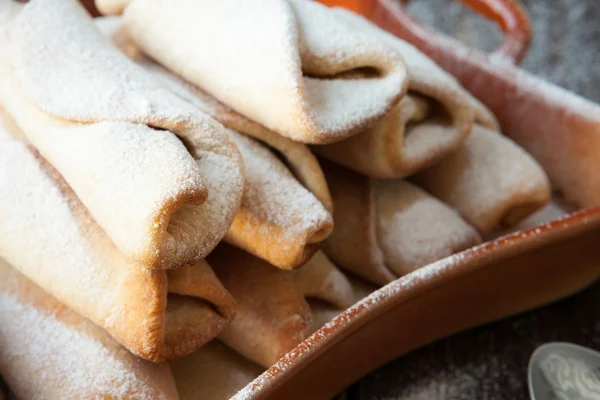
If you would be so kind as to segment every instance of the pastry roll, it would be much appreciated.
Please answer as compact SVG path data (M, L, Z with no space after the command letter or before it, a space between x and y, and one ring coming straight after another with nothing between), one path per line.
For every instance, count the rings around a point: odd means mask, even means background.
M321 242L329 235L333 227L333 220L331 214L315 196L297 181L282 161L262 143L233 131L230 132L243 158L246 169L246 186L241 206L225 238L226 242L243 249L261 258L278 267L286 269L295 268L305 263L319 247Z
M377 181L357 174L340 166L325 161L323 166L329 183L336 210L334 216L335 230L324 243L324 251L337 265L365 279L380 285L386 284L397 277L411 272L420 267L479 243L481 239L475 230L461 218L457 212L413 184L401 180L391 181Z
M371 33L372 26L353 26L331 9L312 1L300 0L271 0L251 1L229 0L181 0L173 3L163 0L96 0L97 7L104 13L117 14L124 10L124 28L145 53L178 75L198 86L239 113L282 135L303 143L329 143L343 139L362 130L385 115L404 93L407 83L405 66L399 53Z
M137 358L112 338L102 329L85 319L56 300L0 259L0 367L0 373L18 399L82 399L86 398L143 399L179 399L170 367L165 363L156 364Z
M171 92L129 60L103 38L83 9L73 0L60 1L40 0L22 6L6 0L0 7L1 28L0 41L0 103L13 117L28 139L63 177L108 236L125 255L151 268L167 269L198 262L223 238L240 204L243 191L243 168L241 157L222 126L190 104Z
M402 55L407 67L409 78L408 94L386 114L384 118L356 135L335 143L323 146L313 146L313 150L320 155L370 177L382 179L404 178L434 164L456 150L467 137L474 122L476 106L472 98L451 75L445 72L433 62L411 45L377 28L372 28L373 34ZM358 29L367 29L368 22L346 10L336 9L336 13ZM494 124L492 116L490 123Z
M469 139L457 151L434 166L415 176L413 180L426 190L459 211L462 216L484 236L498 225L512 226L550 202L551 192L549 182L543 169L532 157L519 146L506 137L497 132L476 124Z
M309 262L293 272L277 270L248 254L221 244L209 258L224 283L236 298L238 309L235 320L220 334L220 338L229 348L215 340L192 353L171 363L181 399L228 399L262 373L263 369L247 359L252 360L266 368L273 364L286 353L294 348L312 332L356 301L353 289L349 281L326 257L322 252L317 252ZM301 295L309 297L310 313ZM293 336L294 329L298 329L300 335Z
M241 206L224 240L280 268L291 269L304 264L318 248L320 243L332 230L331 199L325 178L315 157L306 146L274 133L237 113L196 87L175 76L144 56L122 30L120 17L98 18L97 24L103 32L108 37L125 53L172 91L198 108L233 130L228 130L242 155L246 172L245 190ZM282 162L267 146L275 150L287 163Z
M236 113L204 92L181 80L138 54L137 59L140 64L173 91L228 127L233 128L229 132L242 156L246 173L245 189L240 208L224 239L228 243L244 250L282 269L292 269L304 264L319 247L320 243L331 233L333 226L332 215L332 201L325 178L317 160L306 146L274 133ZM285 165L277 155L286 160Z
M265 367L269 367L308 336L310 327L310 309L302 293L297 287L291 273L278 269L251 255L233 247L224 244L219 246L209 255L208 259L220 279L236 300L236 316L220 334L219 339L245 357Z
M355 296L349 280L329 259L322 251L318 251L306 264L292 272L296 284L305 297L310 298L319 299L328 303L338 308L344 309L350 307L355 301Z
M9 120L0 118L0 227L0 255L26 276L63 303L101 327L131 351L144 358L157 362L182 356L196 349L217 335L234 315L234 302L205 261L201 260L195 264L168 271L150 269L128 258L120 252L61 177L33 148L9 133L9 129L19 135ZM206 203L210 208L210 196Z
M221 400L227 400L231 398L240 390L261 374L264 369L258 366L218 341L214 341L189 355L171 362L173 373L181 400L196 400L200 399Z

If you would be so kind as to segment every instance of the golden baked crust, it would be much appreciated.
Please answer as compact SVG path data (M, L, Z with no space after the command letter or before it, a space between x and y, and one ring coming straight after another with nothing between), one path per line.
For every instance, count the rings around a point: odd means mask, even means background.
M180 271L152 270L125 257L93 219L61 176L30 146L10 134L0 118L0 197L0 254L20 271L59 300L106 330L133 353L153 361L162 361L187 354L214 337L233 316L234 301L203 260ZM181 284L181 277L185 274L186 284ZM171 301L181 305L173 308Z
M171 92L125 57L102 37L85 11L73 0L57 2L42 0L19 7L19 12L3 23L0 39L0 103L15 120L27 138L63 177L98 223L123 253L150 268L168 269L197 262L209 253L225 234L240 204L243 192L243 164L235 146L221 125Z
M112 6L113 0L97 1L100 10L123 14L125 30L145 53L178 75L193 83L241 114L280 134L302 143L330 143L355 134L383 116L404 94L407 82L403 61L396 51L373 35L374 26L350 26L338 11L314 2L291 0L280 0L267 3L248 2L183 0L169 5L153 0L136 0ZM365 69L376 71L372 76L349 79L348 74Z
M278 269L249 254L225 244L220 244L207 260L213 265L219 278L236 299L236 316L219 336L220 340L249 359L265 367L269 367L308 336L310 328L310 309L302 293L298 288L290 272Z
M169 366L165 363L158 364L138 359L112 338L101 328L93 324L59 302L7 264L4 260L0 259L0 306L3 311L0 316L0 335L4 343L0 350L0 373L18 398L27 399L105 398L174 400L179 398Z

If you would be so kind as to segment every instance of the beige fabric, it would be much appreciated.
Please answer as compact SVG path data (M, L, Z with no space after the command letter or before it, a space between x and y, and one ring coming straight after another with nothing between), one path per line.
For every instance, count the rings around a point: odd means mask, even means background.
M335 208L334 218L335 230L324 243L324 251L338 266L376 284L383 285L398 277L439 259L479 243L481 239L474 229L462 220L460 216L446 205L410 183L401 181L374 181L342 167L326 162L323 166L330 186Z
M94 27L88 16L74 0L59 1L41 0L19 7L17 13L3 13L12 2L2 2L0 38L0 103L14 118L29 140L65 179L118 248L129 257L152 268L167 269L199 261L223 238L235 215L243 194L243 169L240 155L221 125L166 89L107 43Z
M26 276L65 304L103 328L132 352L147 359L158 361L179 357L192 351L216 336L233 316L233 300L203 259L194 265L170 271L152 270L130 260L121 253L92 217L60 175L29 146L9 133L7 124L0 120L0 227L0 255Z
M403 95L407 83L405 67L399 54L372 34L373 26L353 27L336 12L316 2L301 0L268 0L250 1L228 0L181 0L174 2L163 0L133 0L124 8L124 29L147 54L180 76L197 85L241 114L276 132L302 143L330 143L355 134L383 116ZM97 5L101 11L119 13L125 2L121 1L98 0Z
M181 400L196 400L200 399L221 400L229 399L264 371L262 368L254 364L218 341L213 341L190 355L171 362L173 372Z
M208 259L226 288L232 293L236 300L236 318L219 334L219 339L242 355L262 366L269 367L308 336L310 325L310 310L303 295L297 287L290 272L280 270L249 254L222 243L211 254Z
M324 146L313 146L314 151L320 155L370 177L384 179L406 177L434 164L454 151L467 137L474 121L477 104L452 76L445 72L413 46L384 31L378 29L372 31L378 40L386 43L402 55L407 67L409 78L409 92L382 120L356 135L336 143ZM335 12L354 26L366 29L367 23L361 18L349 12L340 9ZM487 122L493 125L494 119L487 114Z
M118 343L103 330L64 306L0 259L0 344L0 373L18 399L48 399L119 398L157 400L178 399L177 390L168 365L151 363L137 358Z
M545 173L539 164L524 150L509 139L497 132L476 124L471 136L459 150L433 167L417 175L413 180L425 189L448 204L456 208L466 220L482 234L486 234L498 225L510 226L514 225L535 211L541 208L550 201L551 189Z

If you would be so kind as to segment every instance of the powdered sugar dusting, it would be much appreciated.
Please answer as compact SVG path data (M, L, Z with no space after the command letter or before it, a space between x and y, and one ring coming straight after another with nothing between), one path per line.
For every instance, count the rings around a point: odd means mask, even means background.
M430 263L452 254L480 243L481 239L473 227L466 223L455 210L440 201L419 188L407 182L399 181L377 181L374 187L377 215L377 234L378 242L384 254L386 265L399 276L403 275Z
M516 144L499 133L487 129L479 125L475 125L470 137L456 152L429 169L417 175L415 181L434 195L458 210L464 218L483 235L501 223L515 224L515 218L524 217L542 207L550 200L550 185L543 169L532 157ZM523 214L515 217L515 213Z
M3 88L0 100L33 144L40 152L63 176L97 221L121 250L130 257L154 268L170 268L196 261L207 254L222 237L232 217L223 211L239 206L242 188L228 197L212 196L224 206L212 211L220 211L220 235L211 236L202 220L191 221L192 229L176 238L167 234L171 217L183 206L201 206L208 192L199 167L175 134L193 144L199 151L212 152L231 164L230 174L219 178L239 184L242 175L240 158L222 126L170 91L107 42L75 1L60 1L41 0L26 4L12 22L3 27L1 55L5 58L0 72Z
M132 369L127 367L103 344L57 320L53 315L44 313L30 305L22 303L7 293L1 292L0 300L0 339L4 344L0 349L1 362L5 368L16 368L26 362L23 375L10 377L17 380L17 385L27 391L22 398L37 398L48 390L59 388L59 397L65 399L98 398L108 396L115 398L148 399L165 399L165 395L149 387L142 377L138 376Z
M289 268L291 264L268 254L270 249L276 249L278 254L288 254L293 263L300 259L298 254L302 252L307 244L319 241L331 230L332 219L330 214L313 194L299 183L286 166L264 145L233 130L228 131L241 153L246 172L246 178L244 194L242 201L242 213L248 213L258 223L254 224L242 223L242 228L234 222L225 240L238 246L280 267ZM205 94L189 83L168 72L155 63L140 54L130 54L138 64L180 97L209 114L216 113L213 107L220 108L227 106L211 104L215 99ZM120 31L120 22L119 18L103 18L96 22L105 34L119 42L124 52L132 48ZM261 247L268 250L261 250L246 238L240 228L256 230L250 240L262 243ZM232 183L234 176L222 173L213 177L214 185L220 179L222 183ZM210 176L210 170L203 175ZM196 148L190 143L192 150ZM232 196L227 194L222 197Z
M102 316L110 321L121 321L123 311L117 300L118 295L115 290L105 290L110 271L98 268L98 261L80 231L96 224L81 214L82 226L78 223L71 207L78 205L69 203L57 185L41 168L35 157L24 144L12 138L0 119L0 190L3 194L0 198L0 254L30 277L36 276L36 282L44 281L46 290L53 293L62 292L61 288L68 282L79 290L85 292L77 305L83 308L96 309L99 304L115 304L108 314ZM113 274L111 279L117 281L117 277Z
M524 245L523 239L538 237L542 237L557 229L564 229L573 223L583 224L582 217L586 218L586 213L575 213L555 220L535 228L517 232L458 253L421 268L392 282L384 287L372 293L338 316L325 325L293 350L287 354L276 364L244 388L236 395L235 399L249 399L264 390L275 380L284 379L280 376L290 369L302 364L303 360L303 354L314 351L323 346L327 346L326 342L336 336L337 333L343 334L350 331L349 327L362 315L373 313L373 309L388 309L393 303L398 295L436 282L440 282L443 277L458 268L465 271L469 268L476 267L476 260L500 250L504 252L513 246ZM431 393L437 393L438 386L432 381L430 385ZM461 379L463 378L448 375L448 380ZM468 267L464 264L468 263L472 265Z
M277 240L277 246L281 246L282 251L291 251L291 247L302 246L312 241L309 235L315 234L319 230L332 224L331 217L316 197L299 183L285 166L270 150L260 143L236 132L230 131L243 157L247 178L246 190L242 202L242 207L246 207L252 214L265 223L261 224L259 230L267 230L263 236L267 238L273 238L273 233L269 232L272 226L278 227L277 231L281 236Z
M380 117L399 99L406 86L406 72L399 54L361 29L351 29L336 14L316 2L285 0L263 0L248 2L226 0L217 2L188 0L171 4L163 0L135 0L124 11L124 28L145 52L178 75L195 84L238 112L274 131L304 143L324 143L343 139ZM364 67L374 69L378 76L371 78L348 79L338 75Z
M401 278L374 292L326 324L319 330L283 357L278 362L241 390L233 398L237 400L249 399L269 385L276 376L285 372L289 367L293 367L299 364L303 354L323 345L323 341L331 337L333 333L345 328L360 315L368 312L377 304L381 304L384 299L391 299L400 292L408 290L445 273L460 264L460 260L465 256L461 252L438 262L419 269L412 273Z

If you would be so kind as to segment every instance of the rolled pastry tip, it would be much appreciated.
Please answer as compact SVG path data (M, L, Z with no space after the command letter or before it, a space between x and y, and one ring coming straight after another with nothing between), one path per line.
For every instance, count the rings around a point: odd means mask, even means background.
M406 64L409 77L408 94L380 120L358 134L338 142L323 146L313 146L313 150L318 154L333 161L370 177L382 179L394 179L406 177L433 165L456 150L468 136L475 118L475 105L472 98L451 75L444 71L418 50L406 42L380 29L373 29L376 36L401 54ZM370 23L344 9L335 9L336 14L358 28Z
M240 390L261 374L265 370L251 362L233 350L218 341L213 341L200 349L184 357L171 362L171 366L179 394L181 400L195 400L199 399L222 400L227 400L231 398Z
M567 205L557 200L553 199L552 201L542 208L528 216L517 224L508 228L499 226L485 235L484 240L490 240L522 230L533 228L561 218L569 214L573 210Z
M181 399L228 399L262 373L262 369L235 351L216 341L212 341L196 351L184 357L171 362L172 368ZM304 265L291 273L297 286L307 299L312 316L311 320L310 333L314 332L346 308L375 289L373 286L354 278L351 284L347 277L342 273L319 251ZM230 288L238 303L237 318L244 318L243 308L245 300L245 294ZM259 344L269 346L270 335L258 337L266 343ZM259 331L256 327L248 328L251 335ZM255 287L255 293L248 293L249 296L255 296L261 291ZM213 261L217 270L221 271L221 264ZM288 345L288 351L298 344L294 342ZM278 271L276 275L291 275L287 272ZM226 340L234 348L239 351L239 346ZM242 341L247 337L248 333L242 334ZM234 331L231 335L241 334ZM240 268L244 268L244 264L240 263ZM223 276L223 281L227 284L227 280ZM287 278L285 287L289 285ZM265 279L264 284L270 283ZM220 338L223 340L224 331ZM253 337L251 342L256 343ZM278 298L273 298L273 303ZM253 323L247 318L248 323ZM254 361L257 357L251 357ZM221 251L219 246L217 252ZM355 293L353 287L357 288ZM234 279L233 275L229 279ZM235 325L235 321L230 326Z
M312 193L299 183L282 161L262 143L231 130L230 132L243 158L246 171L246 184L241 206L225 238L226 242L247 251L280 268L287 269L297 268L306 262L320 246L320 242L328 236L333 228L333 219L330 213Z
M234 315L234 302L205 260L174 270L152 270L127 258L114 244L93 218L61 176L30 146L10 133L7 119L0 120L0 193L0 255L26 276L63 303L101 327L136 355L157 362L179 357L191 352L216 336ZM206 204L210 206L210 197Z
M294 280L302 293L308 298L319 299L341 309L349 308L355 301L355 296L349 280L329 259L322 251L318 251L306 264L292 272Z
M459 211L461 215L484 236L498 225L512 226L547 204L551 197L551 188L547 177L541 166L522 148L500 133L476 124L469 139L453 154L434 166L415 176L414 181L426 190Z
M228 243L240 248L282 269L293 269L305 263L318 248L320 243L332 230L331 199L325 179L317 160L306 146L279 135L242 116L198 88L167 71L145 56L141 52L121 28L122 17L104 17L97 19L96 24L119 48L139 65L180 96L227 127L242 156L246 172L245 190L241 206L224 239ZM285 165L276 155L285 159Z
M76 1L42 0L19 6L1 25L0 48L0 104L15 120L30 142L64 178L96 221L125 255L151 268L168 269L197 262L212 250L226 233L241 202L243 191L243 164L235 146L221 125L167 89L129 60L102 37L87 14ZM3 2L0 9L13 8L12 2Z
M290 272L278 269L243 251L221 243L210 255L208 259L224 286L231 292L236 302L236 316L231 322L219 335L219 339L240 354L264 367L269 367L306 338L310 329L310 309L303 295L296 285Z
M0 259L0 342L0 372L15 396L20 399L74 399L97 398L132 399L179 399L169 365L165 363L153 363L137 358L100 328L59 302Z
M241 114L280 134L302 143L331 143L355 134L384 116L405 93L407 82L406 69L399 53L373 34L374 26L352 26L332 10L316 2L301 0L278 0L258 2L187 0L169 4L156 0L137 0L129 1L99 0L95 4L104 13L123 13L125 30L145 53L178 75L193 83Z
M323 245L325 253L340 267L376 284L383 285L420 267L479 243L481 239L475 230L461 218L459 214L423 190L405 181L376 181L329 162L324 162L323 167L329 182L335 209L334 219L335 229Z

